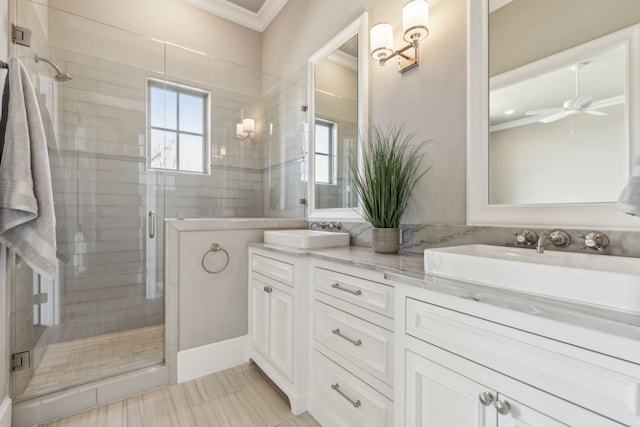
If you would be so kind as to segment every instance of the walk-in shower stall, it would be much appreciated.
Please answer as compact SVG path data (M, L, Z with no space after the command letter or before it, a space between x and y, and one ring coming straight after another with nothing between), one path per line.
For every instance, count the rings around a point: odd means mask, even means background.
M306 70L300 70L298 81L285 81L172 44L158 41L29 0L16 0L16 24L32 31L31 47L15 46L13 53L24 63L35 87L46 127L56 212L59 273L54 280L43 280L13 254L8 265L11 291L11 352L29 354L30 364L12 374L12 398L17 402L162 363L167 358L164 342L165 327L163 221L167 218L240 217L305 217L300 200L305 197L305 128Z

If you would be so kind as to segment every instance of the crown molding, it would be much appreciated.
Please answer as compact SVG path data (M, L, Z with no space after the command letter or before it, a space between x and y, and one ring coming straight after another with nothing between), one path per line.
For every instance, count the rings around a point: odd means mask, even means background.
M182 0L183 2L221 17L259 32L263 32L284 6L288 0L266 0L258 12L256 13L230 2L226 0Z
M489 13L491 13L505 6L513 1L514 0L489 0Z
M327 57L327 60L336 64L352 70L357 71L357 58L342 51L336 50Z

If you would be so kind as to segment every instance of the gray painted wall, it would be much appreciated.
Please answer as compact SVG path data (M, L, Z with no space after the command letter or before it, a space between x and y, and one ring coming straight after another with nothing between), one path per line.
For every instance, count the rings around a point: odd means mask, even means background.
M262 241L264 231L260 229L230 229L228 230L206 230L181 233L177 256L179 267L179 310L178 314L179 342L178 350L181 351L246 335L248 330L248 288L247 277L248 255L248 243ZM214 241L229 253L229 265L217 274L207 273L202 266L202 260ZM209 253L204 262L216 271L224 266L225 256L221 253Z
M489 40L490 75L496 75L564 50L638 23L640 19L640 3L636 0L610 0L606 2L598 0L517 0L491 14L489 22L490 29Z
M406 123L407 130L418 132L420 138L433 140L426 148L428 163L434 166L417 186L402 223L434 224L464 224L466 220L466 30L467 0L430 0L430 34L421 47L422 61L419 67L403 75L398 73L394 61L381 68L370 59L369 86L371 123L381 125ZM290 0L263 34L262 65L263 72L280 76L287 76L306 64L307 58L365 10L369 12L369 24L386 21L394 25L396 48L400 47L401 13L405 0L326 0L320 1Z

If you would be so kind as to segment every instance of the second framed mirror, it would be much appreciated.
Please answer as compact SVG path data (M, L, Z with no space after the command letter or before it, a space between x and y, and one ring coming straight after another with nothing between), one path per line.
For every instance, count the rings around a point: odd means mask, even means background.
M309 149L308 153L309 169L308 181L309 219L361 219L356 196L350 186L349 167L350 158L359 155L361 132L368 127L367 69L368 33L368 23L367 14L363 13L309 58Z

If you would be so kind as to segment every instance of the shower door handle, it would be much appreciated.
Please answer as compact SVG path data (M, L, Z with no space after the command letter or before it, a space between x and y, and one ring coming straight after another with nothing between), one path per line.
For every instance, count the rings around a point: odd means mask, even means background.
M149 238L153 239L155 236L155 212L151 210L148 215L148 230Z

